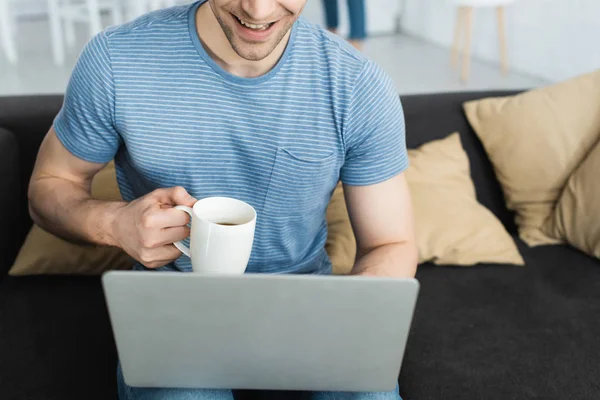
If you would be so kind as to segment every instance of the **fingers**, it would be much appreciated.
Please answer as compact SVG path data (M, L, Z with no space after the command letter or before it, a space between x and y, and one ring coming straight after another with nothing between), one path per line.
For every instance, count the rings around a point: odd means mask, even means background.
M190 217L186 212L172 208L149 208L142 218L142 226L147 229L160 229L174 227L179 227L187 225L189 222Z
M149 268L157 268L167 264L180 257L182 253L172 244L189 236L191 230L186 226L190 221L190 216L185 212L172 207L178 205L193 207L197 200L190 195L183 187L172 187L174 188L157 189L146 196L137 203L133 203L131 215L135 216L130 226L134 227L132 232L122 235L130 245L122 247L129 249L128 253L132 255L145 266Z
M177 227L167 228L163 229L161 237L161 242L158 244L161 246L167 245L179 241L186 239L190 234L190 229L186 226Z
M180 205L191 207L194 205L197 200L193 197L181 186L177 186L177 187L158 189L151 193L152 198L161 204Z
M144 249L140 255L140 261L148 268L158 268L167 264L173 261L181 256L182 254L174 245L170 244L161 247L148 249Z

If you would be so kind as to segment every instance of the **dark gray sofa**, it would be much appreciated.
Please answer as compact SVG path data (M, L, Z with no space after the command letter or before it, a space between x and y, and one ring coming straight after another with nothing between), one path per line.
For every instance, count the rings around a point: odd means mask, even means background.
M417 275L422 288L399 382L404 400L476 399L481 400L530 399L600 399L600 262L570 247L560 245L529 248L514 237L528 266L481 265L473 268L441 267L425 264L420 266ZM58 96L0 98L0 400L45 399L116 399L115 369L117 357L99 278L69 277L37 277L17 278L6 275L31 225L27 206L26 189L39 145L61 105L62 98ZM505 208L502 193L482 146L465 119L460 105L466 100L508 93L489 92L403 96L409 147L413 148L458 130L469 157L479 200L501 220L512 235L516 233L512 214ZM257 397L255 392L238 392L238 398Z

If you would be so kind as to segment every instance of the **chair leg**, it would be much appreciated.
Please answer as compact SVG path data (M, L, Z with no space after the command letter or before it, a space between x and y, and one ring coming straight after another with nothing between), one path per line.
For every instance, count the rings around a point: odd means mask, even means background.
M464 13L463 17L465 22L465 43L463 57L463 63L462 67L461 80L466 83L468 81L470 72L471 43L472 33L473 7L466 7Z
M122 7L122 2L118 0L113 0L113 5L111 8L112 17L112 21L114 25L119 25L123 23L124 19Z
M162 6L162 0L150 0L150 10L152 11L159 10Z
M75 34L75 23L72 18L67 18L64 22L64 30L65 40L68 48L72 50L75 46L76 39ZM63 0L62 7L70 7L70 0Z
M102 29L100 9L98 4L98 0L87 0L86 3L87 7L88 17L90 32L90 36L94 36L99 33Z
M451 63L452 67L457 67L458 63L460 48L460 42L462 31L464 9L462 6L457 8L457 12L455 26L454 38L453 42L451 59Z
M75 33L75 25L73 21L71 20L67 20L64 25L65 35L65 40L68 48L72 50L75 46L76 42Z
M8 60L13 64L17 62L17 57L16 46L13 33L13 15L10 11L10 5L8 4L8 0L0 0L0 36L2 40L2 47L3 47Z
M59 66L64 65L65 57L65 52L62 34L60 11L59 9L58 0L48 0L48 10L53 50L53 55L54 63Z
M503 6L499 6L497 9L498 31L499 39L500 56L502 73L506 75L508 72L508 63L507 48L505 26L505 14Z
M139 17L147 12L147 7L146 0L127 0L127 16L128 20L132 20Z

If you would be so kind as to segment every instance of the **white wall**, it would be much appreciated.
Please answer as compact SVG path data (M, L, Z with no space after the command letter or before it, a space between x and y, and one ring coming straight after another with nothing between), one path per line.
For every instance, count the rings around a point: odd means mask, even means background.
M544 78L551 81L560 81L579 74L600 68L600 0L519 0L506 8L506 19L509 63L513 69ZM406 0L402 21L402 30L407 33L450 48L453 38L456 14L455 7L447 0ZM498 62L499 56L495 9L479 9L474 12L472 51L474 56L487 61Z
M399 13L401 8L401 0L366 0L367 28L368 35L375 35L390 34L395 32ZM308 0L304 11L303 16L312 22L324 25L325 23L321 0ZM338 0L340 11L340 35L346 35L348 31L348 25L347 4L346 0Z

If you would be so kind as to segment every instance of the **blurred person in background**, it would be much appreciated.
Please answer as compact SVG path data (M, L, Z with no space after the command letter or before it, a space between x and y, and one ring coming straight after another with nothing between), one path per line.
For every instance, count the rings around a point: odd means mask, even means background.
M347 0L350 29L349 40L352 45L359 50L361 50L366 36L366 13L365 0ZM339 13L338 0L322 0L324 5L327 29L337 34L339 23Z

